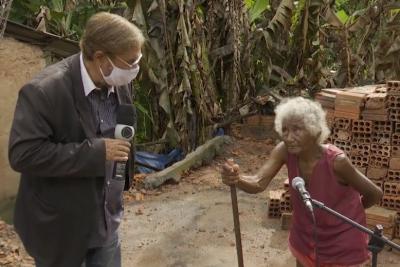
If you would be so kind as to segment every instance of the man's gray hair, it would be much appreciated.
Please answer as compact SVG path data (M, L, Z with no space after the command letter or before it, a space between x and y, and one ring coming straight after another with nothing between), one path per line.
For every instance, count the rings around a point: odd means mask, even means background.
M303 120L306 130L313 136L318 137L317 142L322 143L327 139L330 134L330 131L326 119L326 113L322 108L320 103L301 97L295 97L293 98L287 98L281 101L281 102L275 109L275 129L278 134L282 137L282 124L283 120L291 117L295 117Z
M107 54L114 56L123 53L132 48L141 48L145 40L141 30L132 23L118 15L105 12L99 12L88 19L85 30L80 42L80 47L84 57L92 61L94 53L99 50Z

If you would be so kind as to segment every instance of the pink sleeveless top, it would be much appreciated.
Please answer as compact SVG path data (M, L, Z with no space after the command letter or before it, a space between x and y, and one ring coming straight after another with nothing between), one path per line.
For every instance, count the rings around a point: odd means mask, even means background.
M319 262L324 263L331 263L345 265L359 264L365 262L369 257L369 253L367 247L368 239L368 235L353 227L349 224L325 211L314 206L314 212L317 225L318 249ZM323 203L328 207L364 226L366 225L365 213L361 201L360 194L350 186L344 186L339 184L333 170L333 163L336 156L344 152L332 145L325 145L323 156L316 164L306 187L312 198ZM315 242L313 236L313 224L311 214L306 208L300 197L299 193L290 187L291 200L293 209L292 225L289 238L290 245L299 252L305 255L314 255ZM288 154L287 165L290 185L294 177L300 176L298 165L297 155Z

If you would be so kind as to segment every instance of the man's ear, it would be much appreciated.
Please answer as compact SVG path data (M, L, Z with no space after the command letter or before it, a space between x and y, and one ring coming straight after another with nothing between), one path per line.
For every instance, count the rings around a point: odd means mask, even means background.
M103 62L106 58L107 54L106 56L106 53L100 50L96 50L98 51L95 51L93 55L93 59L94 61L98 61Z

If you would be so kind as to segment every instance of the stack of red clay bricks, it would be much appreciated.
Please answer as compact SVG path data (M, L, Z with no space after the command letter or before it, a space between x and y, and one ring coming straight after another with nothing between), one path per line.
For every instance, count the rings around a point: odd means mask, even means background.
M395 237L396 233L396 220L397 216L396 211L392 210L389 210L382 207L376 206L375 206L366 210L366 219L367 225L370 229L374 229L375 226L379 224L383 226L385 236L391 238Z
M283 188L284 191L281 197L280 202L280 208L281 214L287 213L291 213L292 209L291 203L290 200L289 185L289 181L287 178L284 183Z
M291 213L292 209L290 200L289 185L289 181L290 180L286 179L283 185L283 189L273 190L269 191L269 198L268 217L273 218L277 218L281 217L282 214L287 213Z
M292 208L290 200L289 185L289 181L290 180L286 179L283 185L283 189L269 191L269 195L268 218L281 218L281 227L283 230L287 230L290 228L292 212Z
M280 189L278 190L273 190L269 191L269 197L268 216L270 218L279 218L281 215L281 200L285 192L285 191Z
M396 211L400 217L400 81L390 81L383 85L375 85L351 88L337 89L323 89L321 93L317 94L316 98L327 111L327 118L331 128L331 135L328 141L344 151L356 167L376 184L382 188L384 195L381 202L381 206L387 209ZM394 228L396 237L400 239L399 220L397 220L397 224Z

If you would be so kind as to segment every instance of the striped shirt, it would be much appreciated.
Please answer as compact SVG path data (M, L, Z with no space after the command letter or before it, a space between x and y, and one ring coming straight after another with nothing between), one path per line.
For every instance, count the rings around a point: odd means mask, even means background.
M125 181L120 181L113 179L114 176L115 162L111 161L105 161L106 168L105 179L103 190L99 192L98 198L101 212L100 220L93 230L89 246L92 248L105 246L117 238L118 234L117 230L120 224L123 214L123 207L122 198ZM86 96L88 100L96 128L96 135L100 138L114 138L114 134L116 123L116 110L118 106L117 97L113 88L109 88L97 89L87 72L86 68L83 63L83 59L81 54L81 74Z

